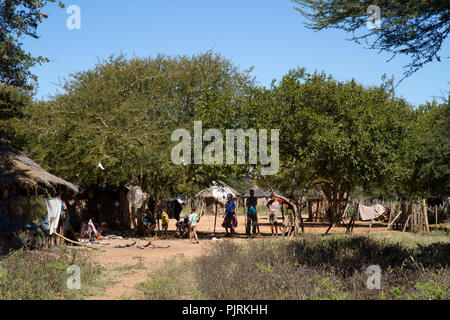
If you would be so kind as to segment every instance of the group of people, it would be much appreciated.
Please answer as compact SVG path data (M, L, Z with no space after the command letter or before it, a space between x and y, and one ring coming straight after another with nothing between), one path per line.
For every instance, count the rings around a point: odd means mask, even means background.
M184 233L184 230L188 229L189 239L193 242L199 243L197 232L197 224L200 219L196 212L196 208L192 206L192 210L189 216L185 216L182 221L179 220L182 207L180 206L175 208L174 217L177 221L176 224L177 228L177 232ZM147 229L150 235L153 236L156 231L156 227L157 223L155 215L153 213L155 209L154 202L149 200L147 212L143 220L143 224ZM167 238L168 232L169 219L168 210L168 206L166 205L162 209L161 218L162 234L163 238Z
M291 203L279 200L272 194L270 199L266 205L269 211L268 219L271 230L272 236L278 237L278 227L277 216L282 206L285 205L285 212L282 232L287 237L292 237L295 226L294 210ZM188 232L191 242L199 243L197 232L197 225L200 219L196 211L196 207L192 207L190 214L185 216L183 220L179 220L179 216L180 212L176 212L176 221L177 231L182 235ZM249 191L250 196L246 199L247 214L246 233L247 237L254 237L260 233L257 211L257 199L254 195L254 190ZM231 193L227 195L227 201L225 205L225 210L223 216L224 219L222 225L226 232L226 238L236 234L235 230L238 226L237 211L236 204ZM143 222L150 233L150 236L154 234L156 227L156 219L153 213L155 205L150 202L148 206L148 210ZM163 237L167 237L168 226L169 222L168 207L164 206L161 216Z
M285 236L292 237L295 226L294 210L291 203L277 200L274 194L272 194L270 199L266 205L269 210L269 215L268 219L271 230L272 236L278 237L278 227L277 216L283 203L286 210L283 225L283 232ZM257 211L257 199L254 195L254 190L250 190L246 203L247 211L247 216L246 233L247 237L254 237L260 233ZM222 225L225 229L227 237L234 234L238 224L236 210L236 206L232 194L227 194L227 201L225 208L224 220Z

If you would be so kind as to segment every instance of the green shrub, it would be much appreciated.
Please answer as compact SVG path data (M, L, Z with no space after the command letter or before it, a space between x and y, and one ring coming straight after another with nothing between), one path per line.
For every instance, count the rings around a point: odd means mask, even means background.
M69 252L64 249L57 251L25 251L21 250L13 252L0 260L0 300L39 300L62 299L76 299L90 294L90 287L100 275L101 270L91 262L90 254L73 251ZM73 265L80 267L81 273L81 290L69 290L67 287L67 279L71 276L67 272L67 268Z
M212 299L228 300L233 299L253 300L268 299L441 299L448 299L448 284L450 283L449 258L450 243L434 243L427 245L420 245L413 248L397 243L360 236L338 237L320 237L314 236L291 240L271 241L257 241L241 244L231 241L223 241L211 246L207 255L197 258L192 266L198 271L194 275L199 291ZM369 275L364 272L371 265L381 266L381 290L369 290L366 284Z
M156 271L149 274L149 279L143 282L139 283L135 286L139 292L142 299L151 300L167 300L190 299L205 299L195 286L194 274L195 272L190 262L184 260L180 260L180 257L175 257L166 262L166 266Z

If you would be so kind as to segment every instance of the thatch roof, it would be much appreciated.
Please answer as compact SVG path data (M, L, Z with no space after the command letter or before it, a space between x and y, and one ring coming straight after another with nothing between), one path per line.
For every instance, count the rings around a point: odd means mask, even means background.
M277 190L279 189L274 189L272 192L270 189L264 192L267 194L267 197L270 197L272 194L277 195L283 196L282 195L281 191Z
M269 197L270 194L267 193L262 191L257 185L254 186L242 197L246 198L250 197L250 190L253 190L254 192L254 196L257 198L265 198Z
M0 144L0 190L8 190L10 195L14 194L28 196L37 195L52 196L56 196L59 188L78 192L77 186L51 174L45 170L21 152L15 150L5 145Z
M226 203L226 196L229 192L233 194L237 197L242 195L236 190L224 183L225 182L219 181L217 182L213 181L213 184L209 187L202 190L198 193L196 195L197 198L203 198L201 199L210 198L215 198L218 202L225 201Z

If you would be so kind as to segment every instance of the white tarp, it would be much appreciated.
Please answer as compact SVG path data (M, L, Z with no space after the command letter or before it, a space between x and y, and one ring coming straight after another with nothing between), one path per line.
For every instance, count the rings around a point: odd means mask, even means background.
M378 204L374 206L370 207L364 206L360 204L359 205L359 210L360 216L363 221L373 220L379 218L384 212L388 211L382 205Z
M49 233L50 233L51 236L54 232L56 232L59 222L61 214L61 212L62 202L60 198L54 198L52 199L46 199L47 210L50 229Z
M144 194L139 186L135 186L131 187L127 195L127 198L129 202L133 207L138 209L141 208L141 207L144 202Z

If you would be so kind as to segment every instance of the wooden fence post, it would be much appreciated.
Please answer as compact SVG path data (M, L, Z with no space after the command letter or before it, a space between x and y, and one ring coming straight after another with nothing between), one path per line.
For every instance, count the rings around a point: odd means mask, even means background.
M424 222L425 230L428 234L429 232L428 215L426 204L426 203L425 199L422 199L422 206Z
M435 229L438 230L438 209L436 204L434 208L435 218Z

